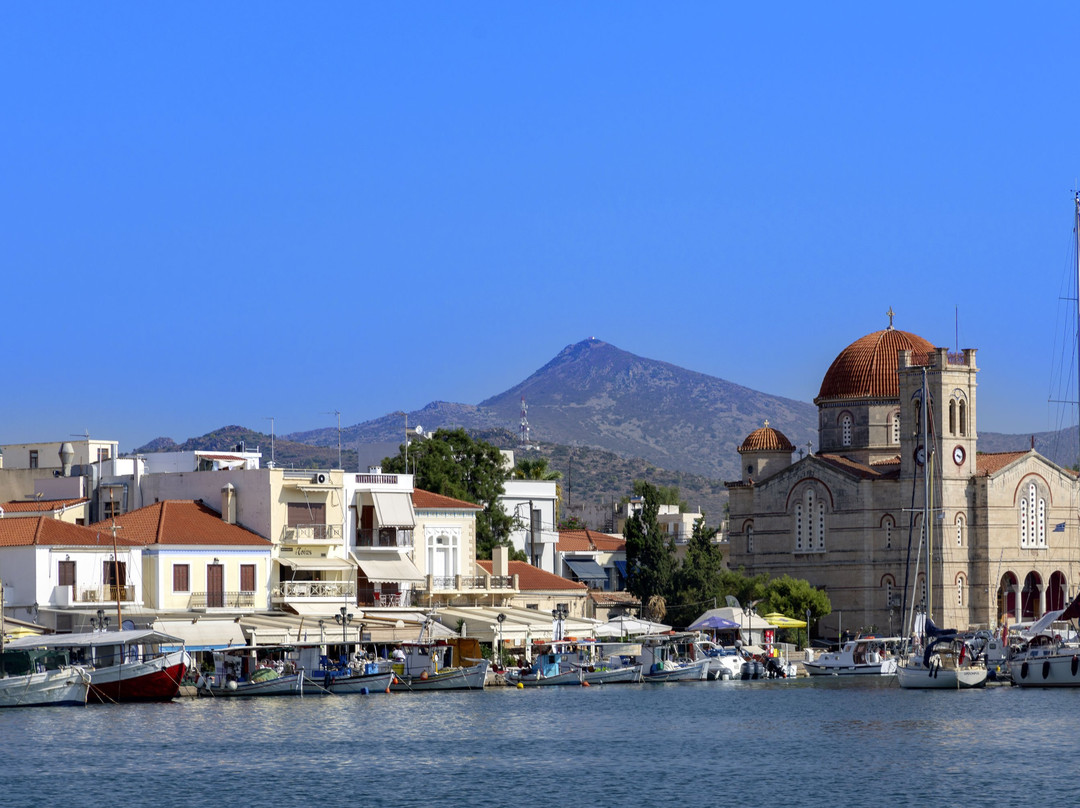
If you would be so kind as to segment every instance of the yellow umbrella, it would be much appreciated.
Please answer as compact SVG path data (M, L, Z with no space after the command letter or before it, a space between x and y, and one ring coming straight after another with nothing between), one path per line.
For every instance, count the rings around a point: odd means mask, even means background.
M779 628L798 628L807 627L807 622L788 617L779 613L772 613L763 616L764 620Z

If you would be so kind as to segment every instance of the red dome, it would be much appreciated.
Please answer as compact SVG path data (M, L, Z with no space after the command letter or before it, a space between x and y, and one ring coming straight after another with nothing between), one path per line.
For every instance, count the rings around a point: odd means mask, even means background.
M785 435L779 431L768 426L767 421L765 426L754 431L745 439L738 449L739 452L756 451L794 451L794 447Z
M931 343L915 334L890 328L864 336L851 344L838 355L825 375L816 402L825 399L879 398L896 399L899 395L897 371L899 350L909 350L919 356L935 351Z

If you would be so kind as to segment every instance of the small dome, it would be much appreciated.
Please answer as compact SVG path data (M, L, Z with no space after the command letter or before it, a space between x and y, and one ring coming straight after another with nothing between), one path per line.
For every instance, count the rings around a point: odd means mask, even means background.
M858 339L843 350L835 359L824 377L816 402L827 399L847 399L876 398L895 399L899 397L898 375L898 350L909 350L916 354L926 354L934 351L934 345L918 335L890 328L875 332Z
M764 426L750 433L738 449L739 453L757 451L794 451L794 447L784 434L768 425L767 420Z

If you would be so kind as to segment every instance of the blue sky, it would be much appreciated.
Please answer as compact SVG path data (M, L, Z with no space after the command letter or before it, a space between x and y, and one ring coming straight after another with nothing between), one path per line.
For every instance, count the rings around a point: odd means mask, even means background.
M5 391L0 404L0 443L61 439L75 432L119 440L126 451L162 434L180 440L232 423L282 434L334 424L337 409L345 426L440 399L474 404L521 381L567 345L594 336L630 352L809 402L832 358L853 339L885 326L892 306L898 327L954 348L958 306L960 346L980 349L979 429L1022 433L1057 426L1047 406L1062 329L1060 299L1071 259L1072 195L1080 169L1075 35L1080 8L1064 4L774 4L616 3L210 4L6 4L0 8L0 154L0 257L5 269Z

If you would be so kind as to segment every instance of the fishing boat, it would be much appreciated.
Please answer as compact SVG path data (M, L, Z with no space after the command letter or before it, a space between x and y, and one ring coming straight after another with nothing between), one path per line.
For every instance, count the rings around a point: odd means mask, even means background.
M300 696L305 695L305 673L285 658L292 648L250 645L238 646L213 651L215 669L213 674L200 676L197 682L198 695L229 697L284 696ZM312 686L306 692L313 694L324 694L329 692L320 686Z
M897 670L897 660L892 651L902 639L898 637L879 638L870 636L845 642L838 651L821 653L816 659L803 661L803 666L809 675L814 676L828 675L833 676L888 676L895 675Z
M642 681L642 668L636 657L641 653L640 645L636 643L586 641L575 644L576 659L571 659L571 664L581 668L583 681L589 685L638 683Z
M695 642L697 656L707 657L709 661L707 676L708 680L726 680L739 678L745 661L743 656L737 648L725 646L708 639L700 639Z
M705 681L708 677L710 658L703 656L696 659L692 657L694 642L698 635L691 633L647 635L638 638L641 644L641 653L637 659L642 668L643 681L656 683L694 681Z
M401 643L400 648L404 655L402 660L391 665L394 675L390 687L391 691L412 692L439 690L476 690L484 688L489 664L488 660L465 660L476 664L464 666L454 662L454 646L442 640L419 640L421 641Z
M295 667L303 671L306 679L305 687L312 691L320 688L332 694L366 694L390 692L390 687L394 674L388 661L376 659L357 650L342 655L335 661L323 653L325 646L314 644L295 644L294 651L289 657Z
M9 649L39 648L66 652L73 663L85 667L92 675L87 701L98 703L169 701L178 696L181 682L190 663L181 639L153 630L122 630L39 636L16 639L6 643ZM163 651L161 646L180 646L179 650Z
M79 666L71 665L65 652L47 649L19 649L0 652L0 708L40 706L80 706L86 704L90 683L90 674Z
M507 671L506 680L510 685L527 687L569 685L582 685L584 681L583 666L573 664L567 653L557 647L552 647L537 656L530 667Z

